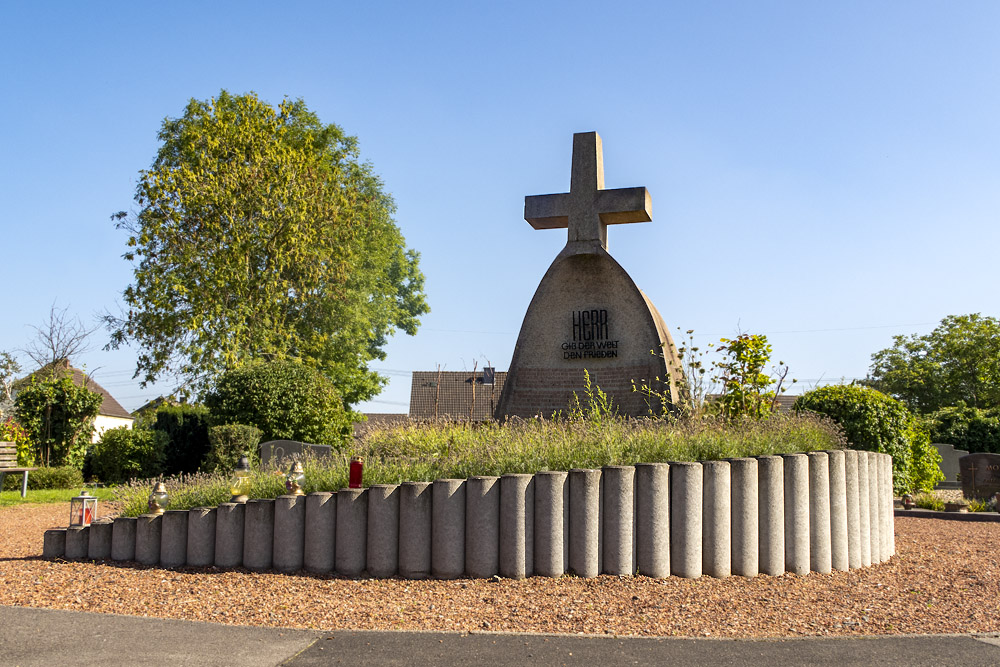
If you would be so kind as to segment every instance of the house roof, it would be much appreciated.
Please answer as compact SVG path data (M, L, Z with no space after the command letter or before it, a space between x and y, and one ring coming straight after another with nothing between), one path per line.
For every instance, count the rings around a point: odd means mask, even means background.
M438 418L464 420L470 419L470 409L472 421L482 421L492 419L498 401L507 375L507 371L493 371L493 384L488 384L489 380L488 373L484 382L484 371L414 371L412 375L409 416L418 419L431 419Z
M58 371L71 373L72 381L76 386L82 386L101 395L103 400L98 412L99 416L117 417L127 419L133 419L132 415L104 388L91 378L82 370L70 366L68 360L63 360L56 362L50 363L16 382L16 386L22 386L35 377L42 379L50 377Z

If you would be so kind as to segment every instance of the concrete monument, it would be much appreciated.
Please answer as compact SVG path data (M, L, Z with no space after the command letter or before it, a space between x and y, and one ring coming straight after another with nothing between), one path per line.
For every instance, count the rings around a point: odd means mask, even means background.
M995 493L1000 493L1000 454L986 453L975 453L960 458L958 461L960 472L963 496L967 498L976 498L983 499L992 497Z
M651 221L651 198L645 187L604 190L602 142L596 132L574 134L570 192L526 197L524 218L536 229L568 228L568 241L540 282L524 318L505 385L496 409L496 418L546 416L568 409L575 391L583 400L584 370L590 373L591 381L612 398L621 415L640 416L661 410L660 400L631 388L648 384L674 404L678 399L676 379L680 368L669 331L655 307L607 250L607 225Z

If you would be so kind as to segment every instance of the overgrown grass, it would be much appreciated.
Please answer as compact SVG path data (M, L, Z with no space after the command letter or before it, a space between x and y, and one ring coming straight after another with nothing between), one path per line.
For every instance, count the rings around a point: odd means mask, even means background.
M343 451L325 459L305 458L306 492L336 490L347 486L349 457L357 455L365 457L364 484L432 481L436 479L585 468L652 462L694 461L844 448L845 442L840 430L828 420L814 415L778 415L766 420L735 423L703 419L672 422L663 420L627 420L604 417L567 420L535 420L477 425L438 422L385 427L369 430L357 440L353 451ZM229 476L199 474L165 480L172 510L217 505L231 497ZM254 470L245 487L250 498L273 498L284 493L283 478L271 470ZM145 512L152 481L140 481L117 487L116 497L123 501L125 515L134 516Z
M26 497L22 499L19 491L5 491L0 494L0 507L14 506L26 504L53 503L64 502L68 504L71 498L80 495L81 488L74 489L57 489L29 490ZM108 501L114 499L114 494L111 489L103 488L87 488L88 493L103 501Z

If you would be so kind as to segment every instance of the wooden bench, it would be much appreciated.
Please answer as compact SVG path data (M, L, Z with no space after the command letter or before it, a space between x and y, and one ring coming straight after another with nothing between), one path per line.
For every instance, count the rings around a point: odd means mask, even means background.
M0 442L0 491L3 487L3 482L6 475L12 473L18 473L22 475L21 494L21 498L26 497L28 477L29 472L38 468L29 468L17 467L17 454L15 442Z

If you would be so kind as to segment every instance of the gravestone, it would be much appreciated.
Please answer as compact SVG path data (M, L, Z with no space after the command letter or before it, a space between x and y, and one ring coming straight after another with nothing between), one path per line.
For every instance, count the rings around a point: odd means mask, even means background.
M659 312L607 250L607 225L651 221L651 198L645 187L604 190L602 143L596 132L574 134L570 192L566 193L525 197L524 218L536 229L568 228L568 240L543 277L524 317L510 367L495 414L496 418L549 416L555 411L566 411L576 393L583 400L585 370L590 374L591 382L611 397L621 415L640 416L661 410L660 400L632 389L645 383L662 394L670 404L675 404L680 365L668 330ZM650 255L650 261L666 262L666 250L657 247Z
M967 498L988 498L1000 492L1000 454L984 453L976 453L959 458L959 464L963 496Z
M962 457L968 455L968 451L956 449L953 445L949 444L934 443L933 446L936 448L942 459L939 465L939 467L946 478L934 487L940 489L957 489L962 488L959 479L959 467L958 460Z
M272 462L278 466L283 459L300 458L307 452L316 457L331 456L331 445L318 445L289 440L275 440L262 443L260 447L262 465L267 466Z

